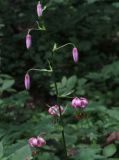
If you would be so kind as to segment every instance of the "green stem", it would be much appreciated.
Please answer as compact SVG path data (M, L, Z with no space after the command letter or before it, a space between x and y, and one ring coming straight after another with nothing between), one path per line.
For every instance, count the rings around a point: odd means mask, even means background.
M46 31L45 26L40 27L38 23L38 28L30 28L27 33L30 34L30 32L36 30L34 31L44 30L45 32L45 29Z
M62 114L60 105L58 105L59 107L59 111L60 115L59 118L60 116L60 121L62 128L62 138L64 147L65 155L65 160L67 160L68 159L67 154L67 150L65 137L64 130L64 124ZM58 91L57 84L55 78L55 74L53 66L54 65L53 62L53 52L52 54L52 67L54 79L55 90L56 92L57 102L58 104L58 99L59 95L58 97Z
M58 50L68 45L72 45L74 47L76 46L72 43L68 43L66 44L65 44L61 46L56 48L54 51Z
M47 69L40 69L32 68L27 71L28 74L30 71L34 71L45 72L53 72L52 68L51 67L52 66L48 66L51 68L49 70Z
M41 29L37 28L39 29L35 28L31 28L28 30L28 34L30 34L31 31L36 30L36 31Z

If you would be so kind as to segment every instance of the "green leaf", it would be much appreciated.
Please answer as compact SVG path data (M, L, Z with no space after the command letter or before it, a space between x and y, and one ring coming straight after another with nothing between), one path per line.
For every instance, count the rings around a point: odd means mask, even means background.
M5 157L0 160L8 160L8 157Z
M115 108L111 109L110 109L106 111L106 115L107 114L114 119L118 121L119 121L119 109Z
M108 160L119 160L119 158L108 158Z
M3 157L3 146L1 141L0 144L0 158Z
M2 86L2 90L5 90L9 88L13 85L15 81L13 80L4 80L4 82Z
M75 76L73 76L69 78L67 82L67 86L68 90L69 90L73 89L77 81L77 77Z
M75 90L71 90L71 91L61 94L60 97L65 97L71 95L74 91Z
M96 160L99 159L97 160L102 159L104 160L104 157L99 155L99 154L101 150L100 146L95 144L94 145L90 145L80 144L79 146L79 150L77 150L77 154L74 156L76 160L80 160L78 159L83 160Z
M4 101L2 100L0 100L0 105L2 105Z
M24 146L18 150L12 155L12 159L10 160L24 160L29 159L30 160L32 156L31 155L31 150L29 146L30 145L26 145Z
M72 135L68 135L67 133L66 137L66 141L67 145L71 145L76 143L77 139L77 136Z
M113 144L111 144L109 145L105 147L104 147L103 151L103 155L106 157L110 157L114 155L117 150L116 146Z
M88 3L93 3L99 0L87 0Z
M59 158L55 156L51 153L50 153L44 152L46 153L40 153L38 157L38 160L53 160L51 159L55 160L59 160Z
M119 8L119 2L116 2L112 3L113 6L117 8Z
M66 87L65 86L67 82L67 78L64 76L62 79L61 84L62 82L62 87Z

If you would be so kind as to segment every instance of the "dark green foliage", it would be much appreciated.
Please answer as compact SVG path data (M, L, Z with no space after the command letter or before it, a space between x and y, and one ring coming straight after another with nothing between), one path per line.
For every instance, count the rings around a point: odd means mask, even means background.
M119 0L47 0L41 1L43 5L48 5L41 20L46 27L46 31L31 31L33 43L31 48L28 52L25 46L25 37L29 28L37 26L36 22L37 18L36 10L37 0L33 1L23 0L0 0L0 87L0 146L0 160L30 160L34 154L34 160L55 160L64 159L63 154L63 148L61 144L61 137L60 133L63 128L57 122L57 120L48 115L48 109L46 104L52 105L56 102L53 78L50 73L44 72L31 72L31 85L30 94L24 90L24 75L29 68L39 68L41 69L48 68L48 63L46 59L50 59L54 43L58 46L71 42L75 44L79 51L79 63L75 65L72 58L72 47L68 46L56 52L55 53L55 65L60 102L62 106L68 106L64 115L65 127L65 133L68 151L71 160L119 160L119 155L118 151L119 147L119 142L115 140L110 143L114 144L107 144L106 139L111 132L119 132L119 126L119 53ZM37 150L37 154L28 145L28 138L39 135L43 134L48 144L42 149ZM86 97L90 100L85 112L76 112L71 106L71 101L74 96L81 97Z

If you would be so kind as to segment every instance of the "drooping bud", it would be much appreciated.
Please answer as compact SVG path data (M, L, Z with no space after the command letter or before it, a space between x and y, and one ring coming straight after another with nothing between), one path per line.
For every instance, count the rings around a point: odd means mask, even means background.
M72 101L71 103L73 108L79 108L81 105L81 100L77 97L75 97Z
M81 102L81 106L79 107L83 108L87 107L88 103L88 100L85 98L82 97L80 98Z
M26 36L26 48L29 49L31 47L32 41L31 35L28 33Z
M28 73L26 73L24 80L24 82L26 90L29 90L30 88L30 77Z
M78 61L78 50L75 46L72 51L73 59L76 64Z
M59 106L57 105L50 107L48 111L50 115L56 116L60 116ZM64 113L64 108L61 106L60 105L61 113Z
M37 147L37 138L33 137L29 139L28 142L31 147Z
M43 12L42 6L40 2L40 0L37 5L37 13L38 17L42 16L42 12Z

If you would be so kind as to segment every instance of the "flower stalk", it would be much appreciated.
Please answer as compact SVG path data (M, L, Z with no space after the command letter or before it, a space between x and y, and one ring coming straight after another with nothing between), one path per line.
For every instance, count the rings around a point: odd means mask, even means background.
M55 42L52 52L53 50L53 52L65 47L65 46L70 45L72 45L74 47L76 46L72 43L67 43L59 47L58 48Z
M79 56L77 47L72 43L67 43L59 47L58 48L56 43L55 43L52 50L54 52L67 46L68 45L72 45L73 47L72 52L73 60L76 64L78 61L78 56Z
M66 143L64 131L64 125L62 113L61 106L59 105L58 104L59 108L59 117L62 128L62 138L64 147L65 155L65 160L68 160L67 151ZM58 95L58 90L56 80L55 76L56 78L54 68L54 61L53 52L52 54L52 73L54 78L54 82L56 94L57 102L58 103L59 96Z

